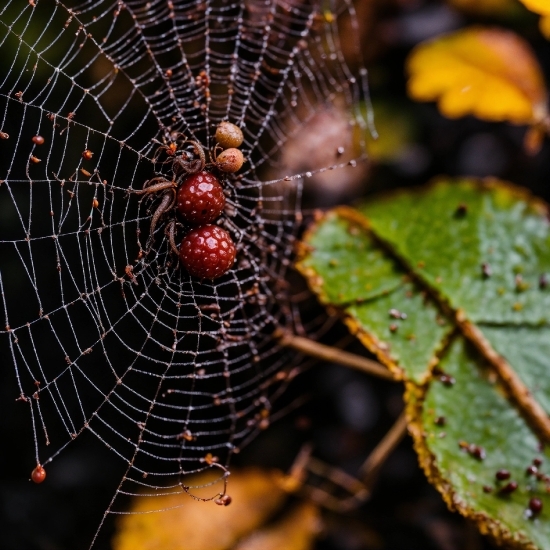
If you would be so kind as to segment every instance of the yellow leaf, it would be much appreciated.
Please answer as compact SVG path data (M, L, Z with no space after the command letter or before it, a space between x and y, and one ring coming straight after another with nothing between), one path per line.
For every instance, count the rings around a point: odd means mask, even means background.
M229 479L228 492L233 500L229 506L218 506L212 502L198 502L181 492L159 496L142 496L135 498L131 510L132 514L122 516L118 524L118 531L113 540L113 550L230 550L239 538L257 528L282 504L285 494L279 483L281 473L262 471L256 468L239 471L233 471ZM185 479L185 483L191 486L200 486L213 482L220 475L209 472ZM220 490L219 485L211 485L200 492L196 490L190 491L195 495L210 497Z
M233 550L310 550L319 531L320 525L319 511L313 504L303 503L280 520L273 525L267 528L259 530L240 542Z
M546 89L540 67L529 45L513 32L494 28L472 27L420 44L412 51L407 61L407 71L409 75L408 90L410 96L419 101L437 101L440 112L451 119L471 114L481 119L492 121L507 121L519 124L533 124L546 117Z
M520 0L528 9L536 13L543 15L550 15L550 0Z
M542 17L541 17L539 21L539 28L542 34L549 40L550 40L550 15L546 15Z

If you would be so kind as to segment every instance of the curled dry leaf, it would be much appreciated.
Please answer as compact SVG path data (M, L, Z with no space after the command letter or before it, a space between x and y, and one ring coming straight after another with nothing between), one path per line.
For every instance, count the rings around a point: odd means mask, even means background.
M302 503L273 525L259 530L242 540L235 546L234 550L311 550L320 528L320 519L317 507L308 503Z
M257 469L241 470L232 470L227 490L233 500L229 506L218 506L212 502L197 502L181 491L163 496L140 496L135 499L131 508L131 514L121 516L113 543L113 550L149 550L153 547L157 550L230 550L240 538L262 525L282 504L286 495L279 482L281 474L275 471L264 471ZM203 486L215 481L219 474L212 472L186 478L184 482L191 486ZM218 483L199 490L189 490L191 494L203 497L212 497L222 488L222 484Z
M408 90L411 97L419 101L437 101L440 112L451 119L471 114L483 120L496 121L507 121L518 124L538 124L548 116L546 104L547 92L540 67L529 45L521 38L511 31L494 28L471 27L421 44L414 49L407 60L407 71L409 75Z

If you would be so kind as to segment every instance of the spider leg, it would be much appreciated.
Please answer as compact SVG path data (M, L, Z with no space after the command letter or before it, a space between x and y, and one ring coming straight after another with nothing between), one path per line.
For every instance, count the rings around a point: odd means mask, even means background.
M159 205L155 211L151 220L150 230L148 239L146 245L147 250L150 248L154 240L154 234L156 226L163 215L172 208L176 200L176 193L174 189L171 189L163 194L162 199Z
M139 190L130 190L135 194L150 194L155 193L169 189L177 188L177 183L174 181L170 181L162 176L158 176L151 179L146 182L143 189ZM152 183L156 181L159 183Z
M196 141L192 140L187 140L183 142L183 145L188 144L192 146L194 151L198 158L193 160L185 160L182 158L175 160L173 168L175 175L179 169L181 169L188 173L195 173L203 170L206 164L206 159L204 149L200 143Z
M170 247L173 253L179 258L179 251L177 247L175 242L176 230L177 223L175 219L167 224L165 233L167 234L169 242Z

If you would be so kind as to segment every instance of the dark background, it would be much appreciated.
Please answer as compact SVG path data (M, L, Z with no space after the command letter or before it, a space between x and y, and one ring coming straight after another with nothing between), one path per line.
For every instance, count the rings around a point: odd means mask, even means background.
M501 123L487 123L468 117L453 122L441 116L433 104L415 104L406 98L403 62L413 45L436 34L479 21L438 2L404 1L380 2L369 35L367 54L373 98L408 113L416 139L407 158L375 165L361 189L343 190L340 200L348 202L379 190L422 184L438 174L500 177L526 187L549 201L550 143L545 143L541 152L532 158L521 150L525 128ZM16 402L18 391L11 356L3 340L0 352L0 550L75 550L86 549L124 471L117 457L102 447L87 432L77 439L49 466L47 483L37 486L28 480L35 462L29 413L24 403ZM402 410L401 387L325 363L302 374L292 385L286 403L305 394L307 403L286 416L255 440L238 458L234 464L252 464L287 469L304 441L312 441L317 456L350 472L356 471ZM400 550L489 549L492 545L478 534L476 528L458 515L450 513L418 467L409 437L405 439L383 467L371 500L346 518L333 518L317 546L318 550L354 550L364 548ZM525 13L520 19L505 24L529 39L546 74L550 76L550 44L538 33L536 17ZM107 550L114 525L110 517L95 548ZM311 192L306 195L305 208L313 208L323 204L323 198ZM364 353L360 345L352 343L349 350ZM336 327L334 338L344 335L342 327ZM500 24L498 20L489 19L481 22Z

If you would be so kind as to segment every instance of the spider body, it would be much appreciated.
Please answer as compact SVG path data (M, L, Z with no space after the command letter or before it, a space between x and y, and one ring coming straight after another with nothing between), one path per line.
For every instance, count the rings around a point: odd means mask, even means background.
M243 166L244 158L238 147L243 142L243 135L238 127L228 122L222 122L218 126L215 136L216 143L209 152L209 162L207 162L204 148L198 141L189 139L183 134L174 131L163 143L153 140L159 145L153 154L153 163L168 165L172 173L171 179L162 175L158 175L145 182L142 189L128 191L152 200L160 199L152 215L146 253L150 250L154 239L154 233L162 218L167 217L165 232L170 249L178 256L183 266L194 276L213 279L222 275L234 264L236 250L230 235L223 229L209 224L215 221L225 209L225 196L219 176L236 172ZM178 227L182 226L177 220L176 209L188 226L198 226L186 235L179 249L176 243ZM195 249L189 249L190 242Z
M234 148L230 148L221 152L216 158L216 165L221 171L229 173L234 173L238 171L242 166L244 162L244 158L242 152L238 149Z
M239 147L243 142L244 138L242 131L239 127L229 122L223 122L219 123L214 137L219 145L224 149Z
M202 171L187 177L179 188L177 195L177 208L180 213L187 222L193 225L199 225L211 223L220 216L225 206L225 195L218 179L212 174L208 172Z
M190 275L203 279L215 279L225 274L233 265L236 255L236 248L228 232L216 225L204 225L189 232L182 241L179 253L180 262Z
M198 172L204 169L206 162L206 157L202 145L198 142L194 140L188 140L181 134L173 134L174 141L168 143L160 144L153 156L153 161L156 163L163 152L167 158L160 164L171 164L171 168L175 178L178 179L184 175ZM183 149L187 146L193 150L193 154Z

